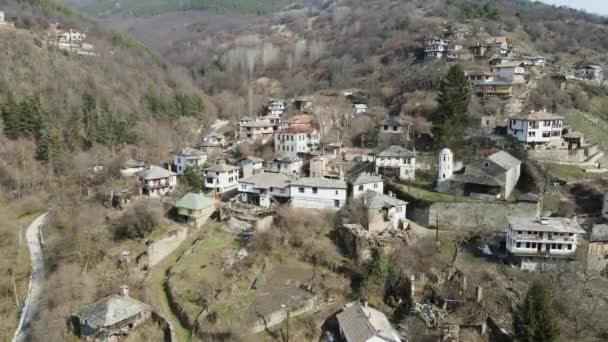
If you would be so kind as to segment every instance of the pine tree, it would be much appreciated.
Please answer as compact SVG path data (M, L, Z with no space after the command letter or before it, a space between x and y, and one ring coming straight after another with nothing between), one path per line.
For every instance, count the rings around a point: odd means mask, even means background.
M2 108L1 115L3 123L3 132L8 138L12 140L16 140L20 136L19 127L19 119L18 115L19 109L19 105L18 103L12 94L9 94L7 102Z
M388 262L386 256L383 251L379 249L375 249L373 253L372 260L368 267L366 281L369 285L378 286L383 288L386 282L388 274Z
M469 85L461 65L455 65L450 68L446 77L442 82L437 100L438 104L438 108L433 118L433 132L435 135L437 143L441 146L449 146L456 137L462 136L467 126L467 112L470 99L469 89Z
M556 341L559 336L559 327L556 319L551 296L547 287L542 281L536 281L532 283L524 300L518 307L513 316L513 327L515 340L521 342L551 342Z
M194 192L199 192L202 188L202 183L201 174L199 170L195 168L188 166L185 170L180 180L188 187L189 191Z
M67 146L71 151L82 148L84 140L83 133L83 127L82 123L81 114L77 111L73 111L70 115L66 124L64 135L65 142Z

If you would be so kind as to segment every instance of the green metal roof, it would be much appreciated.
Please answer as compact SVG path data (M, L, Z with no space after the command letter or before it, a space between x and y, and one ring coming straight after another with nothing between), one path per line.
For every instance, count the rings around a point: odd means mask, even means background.
M195 210L203 209L215 206L216 201L214 199L198 194L192 193L188 193L185 195L175 203L175 207L180 208Z

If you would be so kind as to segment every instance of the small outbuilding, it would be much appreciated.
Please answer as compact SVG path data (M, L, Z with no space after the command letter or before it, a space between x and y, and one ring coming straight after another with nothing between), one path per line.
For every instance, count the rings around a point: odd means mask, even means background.
M175 207L177 210L178 217L186 223L194 226L198 228L206 222L216 209L216 200L200 194L192 193L187 193L175 203Z

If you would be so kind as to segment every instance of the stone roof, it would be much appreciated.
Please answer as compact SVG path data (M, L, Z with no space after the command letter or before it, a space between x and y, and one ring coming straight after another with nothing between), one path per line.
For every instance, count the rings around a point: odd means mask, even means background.
M197 157L204 156L207 154L206 153L200 150L195 149L191 147L186 147L180 150L177 150L173 152L174 154L189 157Z
M349 181L352 185L356 185L367 184L372 183L383 182L383 180L380 176L367 173L363 173L356 175L354 175Z
M412 158L416 156L416 153L401 146L392 145L378 154L377 156L380 157L410 157Z
M602 70L602 67L598 65L592 64L586 64L588 65L583 65L579 68L582 69L589 69Z
M176 173L173 172L164 168L154 165L150 165L148 168L137 173L137 174L141 179L148 180L160 179L167 178L172 176L176 176Z
M404 126L408 124L406 121L397 116L389 116L382 121L381 125L396 126Z
M136 315L143 312L151 310L150 306L131 297L114 294L107 297L95 303L83 306L76 312L71 315L77 317L80 321L95 329L111 326Z
M503 81L496 80L494 81L490 81L476 84L475 86L512 86L512 83Z
M510 154L506 152L501 150L493 154L486 158L487 159L495 163L500 166L505 170L509 170L521 164L521 161L514 157Z
M316 187L321 188L342 189L347 189L347 184L345 181L325 178L319 178L305 177L291 182L290 186L295 186Z
M375 209L395 207L407 205L409 203L407 202L388 195L382 194L376 192L371 190L367 190L363 196L363 199L365 207L371 209Z
M491 68L513 68L521 66L523 63L523 61L506 61L508 62L503 62L500 64L492 66Z
M478 174L464 173L466 174L454 174L449 180L451 181L464 183L477 184L492 186L496 186L500 187L504 184L496 178L488 175Z
M309 124L313 122L314 120L314 116L306 114L299 114L301 115L297 115L290 118L283 119L282 122L289 124Z
M527 114L518 115L511 118L514 119L531 121L548 120L561 120L565 119L561 116L545 111L534 111Z
M274 161L272 162L288 163L292 163L301 161L303 160L296 156L285 155L287 156L278 157L271 161Z
M263 163L265 160L262 158L257 157L253 156L248 156L240 160L241 163L248 161L252 163Z
M568 139L579 139L584 138L584 134L580 132L574 131L572 131L562 136L563 138Z
M361 305L359 302L353 302L346 305L344 309L336 316L340 326L340 330L344 333L344 337L347 342L366 342L375 337L379 340L390 342L401 342L397 333L383 313L370 307Z
M547 223L542 223L540 218L535 217L506 216L510 225L516 230L523 230L547 232L570 233L584 234L585 232L580 226L575 219L572 219L560 217L551 217L541 220Z
M492 37L486 40L487 43L490 44L500 44L507 43L507 38L503 36L499 37Z
M266 189L272 187L280 188L284 188L287 184L290 178L286 175L279 173L262 172L251 176L246 178L241 179L237 182L242 183L252 184L259 188L263 188Z
M242 127L249 127L253 128L270 127L275 125L269 121L271 120L257 120L253 121L241 122L240 125Z
M290 133L295 134L311 134L316 130L311 126L307 124L297 124L280 130L279 133L283 133L290 134Z
M213 199L200 194L191 193L187 193L175 203L175 207L189 209L193 210L197 210L214 207L217 202Z
M145 163L140 161L132 160L134 159L129 159L123 163L123 168L138 168L145 167Z
M590 235L589 242L608 242L608 224L597 224L593 226L592 231Z
M239 167L223 163L221 164L217 164L204 169L204 171L219 172L225 172L237 170L239 169Z

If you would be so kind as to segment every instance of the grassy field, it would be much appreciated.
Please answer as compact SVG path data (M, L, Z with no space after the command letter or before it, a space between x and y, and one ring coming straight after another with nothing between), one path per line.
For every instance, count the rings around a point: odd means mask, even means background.
M423 188L416 185L405 183L391 183L387 184L387 188L395 190L400 198L411 201L418 201L427 203L442 202L476 201L474 198L457 196L449 194L440 193Z
M117 14L139 16L151 16L169 12L188 10L206 10L221 13L255 14L260 15L290 3L290 1L284 0L125 0L121 1L107 0L93 0L81 9L94 16L107 16Z

